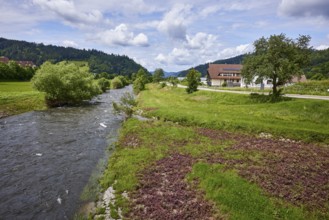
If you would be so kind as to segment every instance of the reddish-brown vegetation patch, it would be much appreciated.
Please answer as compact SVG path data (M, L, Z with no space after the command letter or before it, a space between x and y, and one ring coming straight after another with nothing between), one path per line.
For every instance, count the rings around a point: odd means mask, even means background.
M140 145L141 144L141 140L139 139L137 135L131 134L128 135L127 134L121 142L121 146L124 146L134 148Z
M142 107L143 111L148 112L157 110L160 108L149 107L145 107L147 108L143 108Z
M214 140L235 140L233 146L221 157L208 155L208 161L215 163L221 163L226 164L228 168L234 168L238 170L240 175L256 183L272 195L282 198L296 205L305 205L309 207L324 208L328 204L329 198L329 147L320 146L287 140L278 140L261 138L215 130L207 129L198 129L198 133ZM235 159L226 155L237 152L244 157L239 157ZM257 157L249 156L257 154Z
M184 179L187 173L191 171L194 160L189 156L175 153L170 156L160 160L153 166L147 169L141 174L140 187L132 197L132 209L128 216L134 219L157 219L161 220L180 219L212 219L212 206L204 200L203 200L201 195L191 188L189 186Z

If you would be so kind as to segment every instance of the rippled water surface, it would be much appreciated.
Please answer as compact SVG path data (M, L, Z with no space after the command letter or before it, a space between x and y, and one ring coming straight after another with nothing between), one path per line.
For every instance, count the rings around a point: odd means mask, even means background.
M128 87L120 90L113 90L98 97L99 104L80 107L72 107L58 108L45 111L31 112L6 118L0 120L0 219L71 219L80 204L79 197L99 159L103 157L107 147L115 138L122 119L112 113L112 101L118 101L123 94L132 89Z

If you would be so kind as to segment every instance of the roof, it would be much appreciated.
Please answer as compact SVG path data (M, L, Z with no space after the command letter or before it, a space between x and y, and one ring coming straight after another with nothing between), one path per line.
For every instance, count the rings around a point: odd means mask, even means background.
M0 62L7 63L9 62L9 59L6 57L1 56L0 58Z
M228 78L233 79L233 77L229 77L219 76L219 73L241 73L241 68L242 70L243 65L239 64L209 64L207 71L210 79L226 79ZM235 78L238 79L240 79L240 77Z

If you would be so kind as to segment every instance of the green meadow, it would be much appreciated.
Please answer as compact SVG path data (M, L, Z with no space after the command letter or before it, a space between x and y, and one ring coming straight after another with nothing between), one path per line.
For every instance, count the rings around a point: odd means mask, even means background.
M178 155L193 161L192 166L178 185L188 184L186 188L195 190L195 194L201 194L203 200L209 203L213 208L211 213L214 219L329 219L328 184L326 169L329 164L328 158L329 152L328 144L329 130L329 102L325 101L285 99L276 103L264 103L264 98L245 95L200 91L188 95L183 88L161 88L157 85L149 85L147 89L138 95L138 107L144 115L152 119L148 121L140 121L131 118L123 124L115 151L110 158L107 169L100 182L104 189L111 186L115 189L116 201L110 208L115 217L121 208L124 219L140 214L135 207L143 207L142 215L134 218L143 218L146 211L164 209L169 213L194 212L187 208L181 211L174 204L179 204L181 198L175 196L183 193L180 187L178 191L170 191L172 204L159 203L167 195L166 187L156 188L157 194L152 194L152 184L160 182L164 186L173 171L160 171L165 180L157 178L159 167ZM182 160L176 170L189 170ZM187 198L185 205L192 201ZM128 194L128 199L124 194Z
M47 108L44 99L44 94L32 89L32 84L29 82L0 82L0 116L4 117L21 113L34 110L41 110Z
M262 96L254 96L239 94L219 93L204 91L199 91L190 95L187 94L184 89L166 87L161 89L151 84L148 89L141 94L140 101L140 108L144 110L144 114L149 117L155 117L180 123L186 125L194 125L204 127L251 133L255 135L262 133L268 133L274 136L279 137L289 138L311 142L320 142L329 143L329 102L318 100L301 100L285 98L284 101L274 103L264 102Z

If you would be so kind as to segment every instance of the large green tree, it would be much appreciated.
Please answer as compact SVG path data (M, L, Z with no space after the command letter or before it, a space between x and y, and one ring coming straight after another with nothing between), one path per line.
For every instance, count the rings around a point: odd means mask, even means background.
M61 62L56 64L53 64L49 62L45 62L36 73L32 79L33 86L38 90L46 93L47 104L51 106L59 106L69 104L76 104L80 103L85 100L88 100L97 95L101 93L100 87L98 86L96 81L94 81L94 77L89 71L88 67L79 67L72 63Z
M133 90L135 94L137 94L143 90L145 89L145 84L149 82L149 76L147 72L142 68L137 72L136 77L133 83Z
M194 69L190 69L186 77L188 83L188 87L186 89L187 93L192 93L198 90L197 89L197 88L201 80L200 77L201 79L201 73Z
M158 83L164 79L164 73L163 69L159 68L155 70L153 76L153 82Z
M259 80L266 79L271 79L273 84L273 96L279 96L281 91L278 87L283 85L291 80L295 76L301 76L303 73L303 68L307 66L310 62L310 55L311 51L309 47L310 38L309 36L301 35L295 40L287 37L283 34L278 35L272 35L268 38L263 37L255 41L254 44L255 49L254 53L249 55L244 58L243 63L242 75L244 78L246 83L248 84L257 77Z

